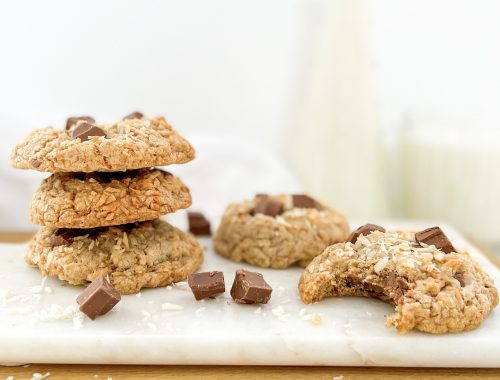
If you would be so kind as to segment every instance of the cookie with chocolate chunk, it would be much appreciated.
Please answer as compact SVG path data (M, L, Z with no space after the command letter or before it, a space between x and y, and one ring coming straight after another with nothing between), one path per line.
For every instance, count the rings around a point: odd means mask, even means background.
M413 329L431 333L460 332L475 329L498 303L498 292L491 279L467 253L448 249L447 245L418 245L414 233L404 232L386 232L380 228L371 228L369 233L359 235L355 241L335 244L329 247L306 267L299 282L299 289L302 300L307 304L320 301L326 297L349 296L358 296L378 298L395 305L395 313L387 318L386 327L394 326L399 333L405 333ZM434 239L433 243L445 241L449 242L443 232L439 230L439 239ZM425 231L416 235L425 238L429 233Z
M59 228L91 228L136 222L155 219L165 214L189 207L191 203L191 196L189 190L180 179L163 170L155 169L141 169L130 171L120 172L78 173L56 173L44 180L35 194L30 206L30 218L32 222L44 226Z
M108 276L117 291L123 294L135 293L143 288L163 286L186 279L188 275L195 272L200 266L203 260L203 250L193 235L183 232L167 223L159 220L88 230L76 229L58 229L43 227L34 237L25 256L26 263L39 268L44 275L57 277L74 285L82 285L92 281L101 276Z
M224 214L219 227L214 236L214 248L219 254L236 262L244 261L261 267L280 268L286 268L296 264L306 266L315 256L319 254L329 245L345 240L349 234L349 228L346 218L339 211L321 204L307 195L273 195L259 194L252 200L229 205Z
M33 169L44 172L111 172L183 163L190 161L194 158L195 152L192 146L172 128L163 117L149 119L137 113L111 125L103 124L96 124L93 118L86 116L69 118L65 128L55 129L51 127L35 130L22 142L16 146L11 155L11 162L14 167L21 169Z

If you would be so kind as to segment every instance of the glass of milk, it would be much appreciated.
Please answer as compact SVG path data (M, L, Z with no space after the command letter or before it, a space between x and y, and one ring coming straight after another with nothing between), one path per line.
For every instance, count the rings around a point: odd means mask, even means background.
M402 206L406 215L422 219L435 219L445 221L457 227L470 236L495 247L500 247L500 126L482 126L454 127L426 124L410 127L402 134L400 148L400 181L402 193Z

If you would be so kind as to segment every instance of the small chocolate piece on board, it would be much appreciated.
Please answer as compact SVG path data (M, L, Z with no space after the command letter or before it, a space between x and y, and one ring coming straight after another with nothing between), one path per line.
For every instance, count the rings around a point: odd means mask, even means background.
M79 121L81 120L84 121L91 123L95 123L95 119L89 116L79 116L77 117L69 117L67 120L65 129L67 130L71 128L71 126L75 124Z
M456 252L456 250L447 237L441 229L442 228L435 226L437 227L432 227L419 232L415 233L415 241L419 244L423 243L429 245L434 245L438 249L442 251L447 254L452 252Z
M80 138L82 142L88 140L90 136L106 136L105 132L100 128L92 124L85 122L78 124L74 130L73 129L71 137L74 138L72 139Z
M222 272L218 271L212 271L210 272L195 273L188 276L188 284L191 289L196 300L200 300L206 298L214 298L218 294L225 292L225 287L224 276Z
M97 317L105 314L111 310L121 299L121 296L111 284L108 279L103 276L100 276L90 284L77 298L77 302L80 307L80 311L87 315L90 319L94 320Z
M305 194L294 194L296 195L292 195L293 207L300 208L311 208L320 209L321 207L319 203L314 199Z
M273 200L268 197L261 197L258 202L253 211L253 215L259 213L269 216L274 217L283 213L284 208L282 203L278 201Z
M368 224L361 226L352 232L349 236L347 240L353 244L355 244L359 236L362 234L366 236L375 231L380 231L385 233L386 232L385 228L382 227L378 225L372 224Z
M235 302L243 304L249 304L260 303L264 304L268 302L271 297L272 289L270 285L266 283L261 273L248 271L242 269L236 270L236 275L231 290L231 295Z
M138 112L136 111L124 117L123 120L132 119L140 119L144 117L144 115L140 112Z
M201 212L188 212L189 231L193 234L199 236L210 236L211 234L210 223Z

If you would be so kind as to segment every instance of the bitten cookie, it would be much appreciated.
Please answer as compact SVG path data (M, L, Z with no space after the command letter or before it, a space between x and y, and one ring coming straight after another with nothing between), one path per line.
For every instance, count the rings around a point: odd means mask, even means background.
M305 303L317 302L326 297L339 296L361 296L378 298L395 305L395 314L388 317L386 327L394 326L400 334L414 329L430 333L462 332L476 328L498 303L498 293L491 279L467 253L458 253L451 245L444 234L438 229L434 228L435 236L424 236L427 230L417 234L423 239L434 239L431 246L422 241L418 244L413 233L401 232L385 232L378 230L367 231L355 238L355 242L339 243L329 247L312 261L303 272L299 284L300 295Z
M136 293L142 288L163 286L186 279L188 275L196 271L203 261L203 251L196 239L190 234L183 232L163 221L155 221L97 229L86 230L42 228L34 237L24 258L28 264L39 268L44 275L55 276L74 285L86 284L101 275L109 275L111 283L122 294Z
M33 169L44 172L111 172L188 162L194 158L195 154L193 147L172 128L163 117L150 119L142 117L128 118L111 125L94 124L91 118L74 119L72 124L68 119L67 129L55 130L51 127L35 130L22 142L16 146L11 155L11 162L14 167L21 169Z
M76 173L56 173L44 180L35 194L30 206L30 218L32 222L44 226L59 228L91 228L136 222L155 219L165 214L189 207L191 203L191 196L188 188L176 177L167 172L157 169L140 169L126 172Z
M304 195L279 195L275 196L259 195L252 200L229 205L224 214L220 225L214 237L214 248L219 254L236 262L244 261L261 267L286 268L295 264L306 266L312 258L321 253L327 246L346 239L349 233L348 223L343 215L338 211L323 205Z

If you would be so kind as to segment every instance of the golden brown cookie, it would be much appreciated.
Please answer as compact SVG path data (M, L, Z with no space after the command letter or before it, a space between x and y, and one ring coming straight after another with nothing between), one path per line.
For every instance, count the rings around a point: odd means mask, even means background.
M183 232L167 223L159 220L134 224L86 230L42 228L34 237L24 258L28 264L39 268L44 275L55 276L74 285L86 284L101 275L108 275L114 287L122 294L136 293L142 288L160 287L186 279L188 275L196 271L203 261L203 250L193 235Z
M320 204L308 197L284 195L274 196L257 196L252 200L229 205L224 214L220 225L214 237L214 248L219 254L236 262L244 261L261 267L280 268L286 268L295 264L306 266L314 257L322 252L327 246L346 239L349 233L349 226L343 214L336 210Z
M140 169L126 172L76 173L56 173L44 180L35 194L31 203L30 212L31 221L39 225L58 228L91 228L136 222L155 219L165 214L189 207L191 203L191 196L188 188L176 177L167 172L157 169Z
M305 304L320 301L325 297L348 296L376 297L395 305L395 314L388 317L386 325L396 327L398 332L405 333L413 329L431 333L461 332L476 328L498 303L498 292L491 279L467 253L452 252L447 254L433 245L417 244L413 233L401 232L384 232L376 230L365 235L361 234L354 243L348 242L335 244L329 247L309 264L302 274L299 285L300 294Z
M74 124L68 123L68 129L55 130L51 127L35 130L22 142L16 146L11 155L11 162L14 167L21 169L33 169L44 172L107 172L120 171L188 162L194 158L195 154L193 147L170 126L163 117L151 119L142 118L128 118L111 125L93 124L88 120L77 120Z

